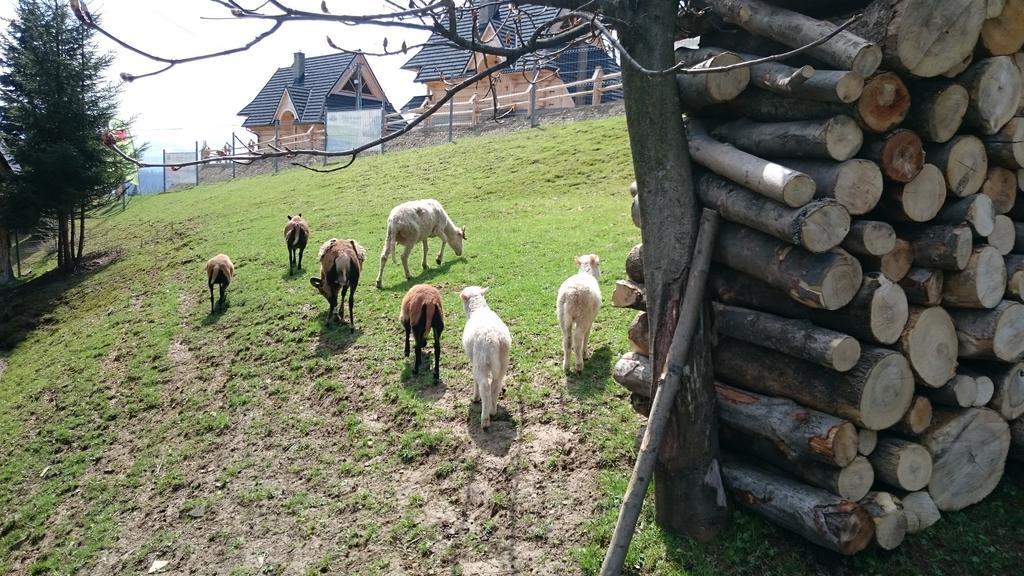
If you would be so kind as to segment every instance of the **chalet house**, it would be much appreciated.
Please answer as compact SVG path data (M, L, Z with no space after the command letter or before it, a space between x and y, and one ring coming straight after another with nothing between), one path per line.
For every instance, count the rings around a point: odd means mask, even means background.
M262 148L276 140L293 148L307 147L323 149L325 143L327 112L369 109L380 110L383 105L387 113L394 112L365 57L360 54L341 53L307 58L302 52L296 52L291 66L278 68L255 98L237 114L246 117L242 125L257 136L257 145Z
M538 70L537 92L545 95L537 100L537 108L565 108L592 103L591 83L572 84L591 79L599 68L603 74L615 74L621 70L612 55L600 45L587 43L578 47L522 58L513 69L494 75L494 90L500 103L528 90L529 82ZM416 72L415 81L426 86L427 96L416 98L407 105L412 112L421 111L433 103L433 95L441 95L449 85L463 80L498 61L498 57L456 47L440 35L434 34L419 52L401 67ZM538 26L564 13L564 9L532 5L515 6L510 3L500 4L486 0L469 0L480 5L477 10L478 36L483 44L510 47L519 46L519 37L528 38ZM460 92L456 99L463 103L473 97L484 98L489 95L490 83L485 79ZM474 19L466 14L456 23L457 31L462 37L471 38ZM600 97L602 103L622 99L621 87L603 92ZM620 81L602 81L603 85L618 85Z

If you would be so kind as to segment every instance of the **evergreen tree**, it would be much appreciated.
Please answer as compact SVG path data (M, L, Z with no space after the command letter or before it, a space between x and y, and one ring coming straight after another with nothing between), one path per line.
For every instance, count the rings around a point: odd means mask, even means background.
M103 72L112 64L112 56L99 50L93 39L93 30L81 24L63 0L19 0L15 18L10 21L7 32L0 41L0 106L4 111L0 124L0 131L22 171L15 175L8 205L10 217L18 219L19 229L39 222L52 226L56 231L58 266L63 270L72 271L81 257L86 213L113 199L113 191L125 178L128 165L103 143L102 137L115 113L117 105L117 88L103 79Z

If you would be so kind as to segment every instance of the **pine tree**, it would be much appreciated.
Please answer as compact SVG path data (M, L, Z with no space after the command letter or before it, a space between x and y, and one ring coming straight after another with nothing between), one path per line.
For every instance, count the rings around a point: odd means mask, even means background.
M19 0L16 13L0 43L0 56L4 70L0 77L1 134L22 169L13 179L14 185L9 204L21 228L41 222L56 230L58 265L64 271L72 271L81 257L86 213L112 200L112 192L124 179L128 165L104 144L101 137L114 116L117 105L117 88L103 79L103 72L112 64L112 56L99 50L93 39L93 31L75 19L66 2L59 0Z

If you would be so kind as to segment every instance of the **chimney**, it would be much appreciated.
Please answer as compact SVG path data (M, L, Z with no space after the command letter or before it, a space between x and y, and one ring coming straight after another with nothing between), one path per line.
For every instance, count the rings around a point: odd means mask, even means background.
M478 3L474 2L474 7L477 11L477 21L481 32L486 26L496 15L498 7L497 3L493 1L486 1L477 8L475 5Z
M299 51L294 53L294 57L292 69L293 75L293 84L297 84L303 81L305 68L305 57L303 52Z

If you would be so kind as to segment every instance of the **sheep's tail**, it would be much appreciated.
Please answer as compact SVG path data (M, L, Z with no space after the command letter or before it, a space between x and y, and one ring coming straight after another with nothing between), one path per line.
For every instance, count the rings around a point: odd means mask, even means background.
M336 273L336 277L340 286L348 286L348 276L350 265L350 256L346 253L342 253L335 256L334 265Z
M392 223L389 218L389 221L387 227L386 236L381 256L383 260L390 256L391 256L393 264L397 264L397 257L395 253L395 243L396 245L395 235Z
M424 302L422 306L422 315L424 318L424 322L423 339L425 344L427 333L432 330L434 316L437 312L435 303L430 302Z

